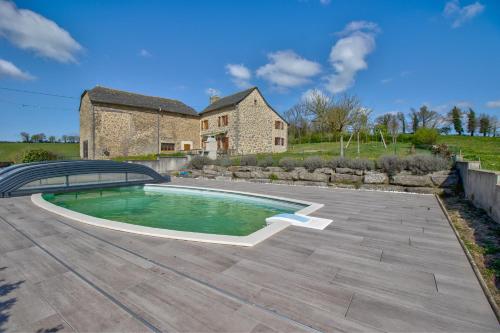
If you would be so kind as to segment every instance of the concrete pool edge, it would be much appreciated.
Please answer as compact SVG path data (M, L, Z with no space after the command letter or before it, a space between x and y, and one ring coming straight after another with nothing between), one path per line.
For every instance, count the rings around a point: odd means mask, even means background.
M41 193L31 195L31 201L37 206L52 213L83 223L94 226L113 230L155 237L191 241L230 245L250 247L255 245L261 242L291 225L291 223L284 221L276 221L246 236L237 236L214 234L198 233L148 227L131 224L105 219L95 217L77 212L58 206L47 201L43 198ZM171 187L186 188L234 194L247 195L267 199L304 204L308 206L296 212L303 215L307 215L323 207L325 205L315 203L280 197L262 195L253 193L213 189L209 188L158 184L147 184L143 187Z

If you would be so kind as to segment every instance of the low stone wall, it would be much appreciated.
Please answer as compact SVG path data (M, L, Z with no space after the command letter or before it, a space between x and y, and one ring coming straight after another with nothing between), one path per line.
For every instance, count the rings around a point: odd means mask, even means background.
M484 170L480 170L480 162L473 162L457 161L456 164L464 191L466 197L477 207L484 209L490 217L498 223L500 223L500 173L498 172Z
M236 166L225 167L210 165L200 170L190 170L190 176L196 178L201 177L205 178L239 180L254 182L300 185L323 186L333 186L347 188L353 188L374 189L394 191L402 191L418 193L441 193L456 187L458 178L454 170L441 171L425 175L414 175L408 172L402 172L392 176L379 171L367 171L344 168L321 168L311 172L301 167L288 172L279 167Z
M136 160L126 161L129 163L139 164L147 166L161 174L166 174L172 171L179 170L186 167L191 159L191 155L188 155L184 157L160 157L156 160L149 161L143 160L145 161Z

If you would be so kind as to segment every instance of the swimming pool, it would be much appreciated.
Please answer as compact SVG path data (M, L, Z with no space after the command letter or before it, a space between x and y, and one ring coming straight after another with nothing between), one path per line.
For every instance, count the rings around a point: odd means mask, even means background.
M319 208L321 205L307 202L247 193L170 185L156 185L122 187L51 194L40 194L32 196L33 202L39 206L53 212L88 224L118 230L162 237L240 245L253 245L290 225L290 223L274 219L272 223L268 225L265 220L277 216L289 216L295 213L305 214Z

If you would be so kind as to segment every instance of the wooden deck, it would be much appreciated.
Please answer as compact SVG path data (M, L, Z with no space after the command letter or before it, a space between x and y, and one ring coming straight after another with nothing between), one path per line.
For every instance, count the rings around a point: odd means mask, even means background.
M335 220L326 230L319 231L296 227L290 227L256 246L248 248L145 237L93 227L56 216L35 207L28 197L0 199L0 331L90 331L245 332L350 331L393 332L428 331L469 332L498 331L500 327L463 252L435 198L431 196L263 184L188 180L179 180L175 183L247 191L307 200L326 204L315 215Z

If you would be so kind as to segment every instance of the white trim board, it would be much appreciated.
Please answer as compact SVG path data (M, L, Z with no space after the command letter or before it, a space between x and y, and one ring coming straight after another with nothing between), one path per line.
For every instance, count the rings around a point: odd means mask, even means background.
M249 235L245 236L237 236L213 234L190 232L148 227L109 220L95 217L70 210L51 203L42 198L42 194L38 193L31 196L32 202L37 206L51 212L76 221L99 227L125 232L149 236L173 239L240 246L253 246L259 243L291 225L290 221L276 219L265 227L256 231ZM323 207L325 205L316 203L285 198L258 194L246 192L233 191L199 187L158 184L146 184L143 188L153 187L157 188L166 187L172 187L238 194L240 194L267 199L271 199L308 205L295 213L305 216ZM305 224L301 227L308 227Z

